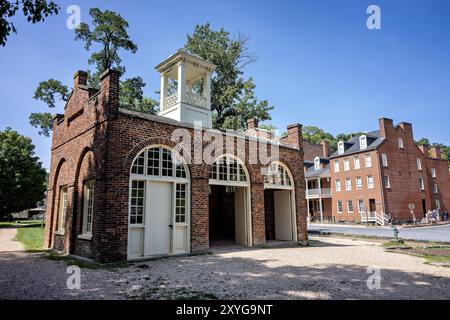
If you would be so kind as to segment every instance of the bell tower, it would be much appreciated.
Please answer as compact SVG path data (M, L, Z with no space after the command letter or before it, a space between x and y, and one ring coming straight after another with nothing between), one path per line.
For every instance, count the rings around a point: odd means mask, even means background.
M161 74L160 109L159 115L173 119L178 121L192 124L196 121L201 122L203 127L212 128L211 95L211 75L217 66L195 55L190 54L182 50L179 50L154 68Z

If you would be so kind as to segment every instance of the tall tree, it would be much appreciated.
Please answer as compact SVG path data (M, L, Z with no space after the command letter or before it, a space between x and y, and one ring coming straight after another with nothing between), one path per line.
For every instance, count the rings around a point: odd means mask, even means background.
M109 10L102 11L97 8L91 8L89 14L92 20L92 30L87 23L81 23L79 27L75 30L76 35L74 39L83 41L85 49L89 51L93 43L100 45L100 51L93 52L88 62L96 66L96 72L101 73L106 70L114 68L124 73L126 69L121 65L121 59L119 55L119 50L129 51L134 53L138 50L137 46L130 38L127 31L129 26L128 22L117 13Z
M211 108L213 112L213 127L220 129L244 129L246 126L246 118L257 116L262 120L270 120L271 118L269 111L273 109L266 100L260 101L254 96L255 85L251 78L246 80L243 77L243 70L245 66L254 61L254 57L249 51L247 47L247 38L242 36L232 39L229 33L222 28L217 31L213 30L209 23L202 25L197 25L192 34L187 36L187 42L184 48L189 52L195 54L215 64L217 67L212 77L211 84Z
M43 199L46 188L46 172L34 151L35 147L30 139L7 127L5 131L0 131L0 217L34 207L38 201Z
M11 20L20 9L28 22L37 23L45 20L49 15L58 14L60 7L52 1L42 0L0 0L0 45L5 46L8 38L11 33L17 33L17 30Z
M97 46L99 47L98 51L93 52L88 60L89 64L96 66L94 71L89 71L88 84L89 86L99 89L99 77L102 72L108 69L115 69L125 73L125 67L121 65L121 59L119 53L122 50L129 51L133 53L137 52L137 46L130 38L127 31L129 26L127 21L117 13L108 10L102 11L97 8L90 9L90 15L92 19L92 25L90 26L86 23L81 23L79 27L75 31L75 39L84 42L84 48L89 51L92 47ZM120 99L121 104L125 107L134 110L154 114L157 110L158 102L150 98L144 97L143 93L143 89L146 85L140 77L134 77L121 82ZM34 99L44 102L50 108L55 108L56 103L67 101L70 91L68 87L64 85L59 81L54 79L50 79L45 81L40 82L34 94ZM29 118L30 124L39 129L39 133L45 136L49 136L52 130L52 115L47 112L43 113L32 113Z

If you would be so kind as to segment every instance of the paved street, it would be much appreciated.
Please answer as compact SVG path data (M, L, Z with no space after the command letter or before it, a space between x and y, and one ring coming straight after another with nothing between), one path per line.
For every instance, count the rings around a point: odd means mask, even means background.
M413 240L422 240L442 242L450 242L450 225L444 225L442 226L408 228L399 228L399 237L404 239ZM389 227L367 227L357 226L336 226L328 225L312 224L308 226L308 230L338 233L369 236L388 237L393 237L393 230Z

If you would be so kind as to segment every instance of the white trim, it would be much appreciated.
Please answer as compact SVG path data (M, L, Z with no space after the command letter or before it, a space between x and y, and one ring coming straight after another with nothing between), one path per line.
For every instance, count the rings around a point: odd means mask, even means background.
M92 240L92 233L87 233L85 234L81 234L76 237L79 239L88 240Z
M232 154L222 154L215 159L211 167L211 173L214 174L214 167L220 159L225 158L226 164L226 180L224 180L209 178L209 184L212 185L233 186L240 187L245 187L250 186L250 176L244 162L238 157ZM240 181L240 173L238 169L237 176L237 181L230 180L230 165L226 159L231 158L237 162L243 170L247 181ZM216 173L219 174L219 171Z
M128 233L127 256L127 260L136 260L152 256L144 256L145 234L145 216L146 212L145 199L144 202L144 216L141 224L130 224L132 185L133 181L145 181L144 197L146 196L147 188L147 184L150 182L165 182L172 183L172 198L171 219L173 227L171 231L170 248L169 255L185 254L191 252L191 208L190 204L191 198L191 192L190 173L186 162L182 155L176 150L169 146L161 144L153 144L142 149L133 160L130 168L128 210ZM175 223L176 189L176 184L186 184L186 219L184 223ZM154 148L161 148L159 154L159 176L147 175L147 166L148 162L147 155L147 150ZM141 229L143 233L141 256L130 256L130 247L131 229ZM174 244L175 230L176 226L181 227L186 227L186 252L180 253L174 252ZM173 176L162 176L162 149L170 150L174 154L172 161L173 165L172 170ZM142 153L143 151L145 155L144 166L144 175L131 173L134 162ZM176 159L179 159L182 163L187 178L176 177Z

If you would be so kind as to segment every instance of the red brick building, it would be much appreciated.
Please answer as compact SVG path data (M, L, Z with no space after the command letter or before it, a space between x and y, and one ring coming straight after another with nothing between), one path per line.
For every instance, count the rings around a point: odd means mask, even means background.
M404 122L394 126L392 119L381 118L379 122L379 130L351 138L349 141L342 141L338 143L338 150L329 157L330 164L333 216L336 221L359 222L366 217L371 216L381 218L381 213L389 214L395 221L411 221L412 217L409 207L410 202L414 204L416 217L420 220L428 210L436 209L442 214L446 210L450 209L450 177L448 165L448 161L441 159L439 148L430 148L418 147L414 141L412 125Z
M102 262L138 259L150 257L208 251L211 246L232 243L248 246L260 245L272 240L296 241L302 244L307 244L306 223L305 182L304 176L301 125L288 126L288 136L282 146L272 141L234 133L211 132L210 79L214 66L198 57L178 52L156 67L161 74L161 90L160 117L128 110L119 105L119 73L109 70L102 74L100 91L86 86L87 74L81 70L75 74L73 90L62 114L55 117L54 123L46 218L45 245L50 248ZM221 138L227 148L211 148L211 141ZM202 92L196 92L193 84L201 78L204 84ZM176 79L178 86L175 92L170 92L168 82ZM212 159L208 163L203 157L208 153ZM257 157L265 153L264 162Z

